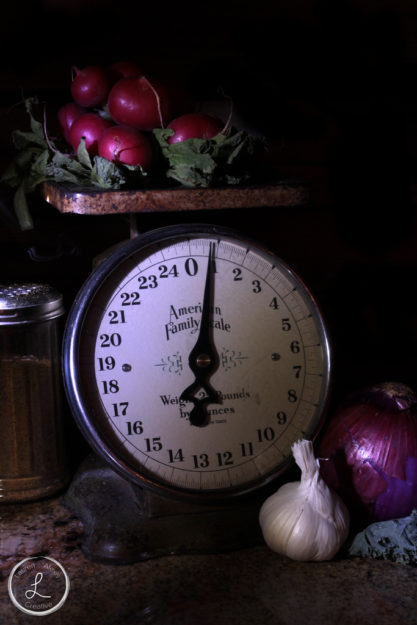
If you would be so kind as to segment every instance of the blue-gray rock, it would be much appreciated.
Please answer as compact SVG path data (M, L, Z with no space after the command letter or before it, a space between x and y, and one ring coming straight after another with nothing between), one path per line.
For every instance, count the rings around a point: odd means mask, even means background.
M417 565L417 510L413 510L410 516L387 521L375 522L356 535L349 548L349 555L354 556L387 560L404 564Z

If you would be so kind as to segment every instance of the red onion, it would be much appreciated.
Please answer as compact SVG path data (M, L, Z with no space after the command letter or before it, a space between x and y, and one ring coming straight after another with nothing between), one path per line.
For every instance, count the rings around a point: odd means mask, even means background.
M336 411L323 431L317 451L320 460L322 477L343 499L357 523L406 517L417 507L417 397L409 387L400 383L383 383L363 390L351 396L347 402Z

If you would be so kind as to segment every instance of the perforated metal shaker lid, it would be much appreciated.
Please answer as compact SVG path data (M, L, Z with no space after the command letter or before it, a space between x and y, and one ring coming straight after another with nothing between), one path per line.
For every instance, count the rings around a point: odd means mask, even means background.
M14 283L10 284L0 284L0 326L23 323L30 323L52 319L61 316L64 312L62 296L59 292L49 285L34 283Z

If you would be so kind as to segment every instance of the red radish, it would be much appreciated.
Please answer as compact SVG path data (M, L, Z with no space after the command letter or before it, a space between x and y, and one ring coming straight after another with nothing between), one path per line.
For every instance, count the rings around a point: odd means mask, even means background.
M224 127L224 123L216 117L207 114L199 113L190 113L181 116L171 121L167 127L169 129L174 130L174 134L168 138L168 143L172 144L184 141L191 138L196 138L209 139L220 133Z
M106 129L101 136L98 145L98 155L111 161L123 163L135 166L140 165L145 172L150 168L153 157L153 153L151 144L147 137L140 131L136 129L126 126L118 125Z
M111 84L109 76L106 70L99 66L91 65L80 70L74 67L75 75L71 84L71 94L75 102L84 107L96 107L105 103Z
M70 142L74 150L77 151L81 138L84 137L87 151L92 156L96 155L98 151L98 141L105 130L111 126L111 122L101 117L97 114L87 112L76 120L73 123L70 130Z
M74 121L82 115L87 112L85 108L74 102L69 102L64 105L60 107L57 114L59 126L62 134L67 143L71 144L70 135L70 129Z
M125 78L139 76L143 74L142 70L134 61L124 60L126 61L121 61L111 64L108 69L108 73L110 74L112 82L113 83L122 78Z
M129 126L141 130L150 130L164 125L164 120L169 117L170 103L167 91L164 86L159 83L152 81L152 84L145 76L137 77L122 78L113 86L109 94L108 101L108 109L111 116L116 123Z

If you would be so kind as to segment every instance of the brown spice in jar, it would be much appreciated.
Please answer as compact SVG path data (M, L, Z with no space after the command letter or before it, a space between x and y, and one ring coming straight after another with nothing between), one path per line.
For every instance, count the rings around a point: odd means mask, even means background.
M40 360L32 355L0 360L0 430L2 439L0 461L1 501L14 501L41 497L59 489L65 480L65 466L63 448L60 403L60 390L56 372L47 359Z

